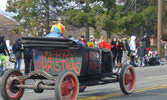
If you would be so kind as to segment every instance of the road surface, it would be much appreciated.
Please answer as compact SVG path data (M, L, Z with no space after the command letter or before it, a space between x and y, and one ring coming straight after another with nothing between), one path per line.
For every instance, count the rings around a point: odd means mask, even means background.
M130 95L125 95L121 92L120 88L119 83L112 83L104 85L100 85L89 87L88 86L84 93L79 93L78 100L166 100L167 96L167 65L160 66L144 67L137 67L135 68L136 76L136 87L134 93ZM21 100L55 100L54 90L53 92L53 90L47 91L49 90L46 90L41 94L34 93L34 91L29 89L26 89L24 94ZM29 82L33 80L30 80L26 82ZM1 100L2 100L1 96L0 99Z

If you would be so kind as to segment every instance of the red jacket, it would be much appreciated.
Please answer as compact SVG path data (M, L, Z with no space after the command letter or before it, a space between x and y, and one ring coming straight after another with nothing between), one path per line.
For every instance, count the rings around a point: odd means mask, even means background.
M99 42L101 43L97 43L99 44L99 48L102 48L103 47L109 50L111 50L111 45L110 45L106 42Z
M80 40L84 45L85 47L86 43L85 45L85 40Z

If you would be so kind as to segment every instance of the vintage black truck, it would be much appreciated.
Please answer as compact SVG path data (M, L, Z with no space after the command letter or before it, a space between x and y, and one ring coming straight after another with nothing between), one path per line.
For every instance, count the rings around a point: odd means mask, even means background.
M58 38L36 37L23 37L22 42L24 47L33 49L33 64L35 70L31 72L27 75L23 75L20 71L12 69L5 72L1 79L0 86L0 92L4 100L18 100L22 97L25 88L34 89L34 92L38 93L42 93L45 89L48 90L55 90L55 96L56 100L76 100L78 96L79 91L83 92L87 86L100 85L106 84L108 83L119 82L121 90L125 94L130 94L133 92L135 85L135 72L132 66L127 64L120 67L114 66L112 62L112 52L104 48L91 48L85 47L80 44L78 44L72 40L63 38ZM31 79L35 80L34 83L28 84L24 83L27 79ZM42 80L49 80L46 82Z

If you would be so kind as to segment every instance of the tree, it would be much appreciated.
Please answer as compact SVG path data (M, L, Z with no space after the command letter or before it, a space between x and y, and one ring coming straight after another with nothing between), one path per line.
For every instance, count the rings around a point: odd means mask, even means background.
M135 31L133 32L138 33L139 33L139 36L142 36L144 32L145 33L149 33L150 34L154 33L156 24L156 18L157 14L156 11L157 11L156 9L157 5L156 7L157 1L155 0L119 0L120 2L124 2L124 7L123 7L125 12L134 11L136 12L135 18L134 19L136 24L137 24L135 28L134 27Z
M154 3L157 1L153 0L119 0L123 4L120 4L116 2L118 0L25 0L21 1L17 0L8 0L8 5L7 10L12 12L16 12L18 15L14 17L26 34L27 33L34 33L32 34L40 33L37 35L43 35L44 31L48 33L50 28L49 25L51 24L51 20L54 19L53 16L57 16L61 14L66 20L66 23L74 26L78 28L85 27L87 28L86 37L88 41L89 37L89 27L93 27L94 28L96 33L100 33L103 29L107 32L107 36L110 38L111 35L114 34L122 36L124 34L131 35L139 32L140 28L142 25L145 29L149 29L150 34L153 30L155 30L154 26L156 25L155 21L156 17L156 7Z
M65 10L63 14L66 16L67 16L67 20L66 22L71 25L75 26L79 28L84 27L86 27L86 39L89 40L89 27L94 27L95 29L95 22L96 24L95 17L96 17L98 13L101 9L99 6L100 5L96 5L91 8L90 5L91 4L92 4L94 0L75 0L75 5L73 7L69 8L66 10ZM80 8L77 8L78 7Z
M90 27L90 26L95 28L97 33L98 33L102 30L105 30L109 38L111 34L114 34L121 35L126 34L131 35L137 33L136 31L136 27L143 26L146 28L152 28L149 30L154 30L153 25L153 23L156 17L156 7L154 6L149 6L153 4L152 3L145 0L139 1L141 0L120 0L121 3L121 1L125 4L116 4L116 0L97 0L93 2L92 1L88 2L84 0L82 0L82 4L86 4L79 9L71 9L66 11L65 13L68 19L68 23L76 26L83 27L83 26L86 27L86 26ZM98 4L99 1L99 5L94 5L97 4ZM89 6L92 4L94 6ZM75 0L76 2L79 0Z
M14 12L17 13L17 16L14 16L14 17L18 23L19 23L21 27L20 28L27 34L31 33L35 35L44 35L44 32L49 33L50 28L51 16L55 16L54 19L56 18L55 14L59 15L58 14L60 6L65 2L63 2L64 0L61 1L57 0L21 0L23 1L17 0L8 0L8 5L6 10L10 12ZM58 8L55 7L59 6L58 7Z

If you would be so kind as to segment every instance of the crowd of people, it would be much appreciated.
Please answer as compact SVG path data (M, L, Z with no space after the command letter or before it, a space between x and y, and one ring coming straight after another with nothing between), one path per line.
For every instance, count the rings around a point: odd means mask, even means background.
M129 37L125 35L122 39L120 38L114 38L110 41L105 41L104 37L102 37L98 40L100 41L95 41L93 36L91 34L90 39L90 41L87 41L85 40L83 35L82 34L81 39L77 40L80 41L81 44L87 47L91 47L94 48L96 47L101 48L105 48L111 51L113 55L113 64L117 66L121 66L123 64L121 63L127 64L128 58L130 58L130 62L129 62L132 66L137 67L149 65L158 65L162 63L163 63L156 51L155 51L151 48L150 47L150 42L147 35L144 35L142 39L138 42L136 40L136 36L131 36L129 41ZM165 48L166 56L167 54L167 44L165 45L166 49ZM122 59L124 59L123 61L122 63ZM166 57L167 60L167 56ZM139 64L136 64L137 63Z

